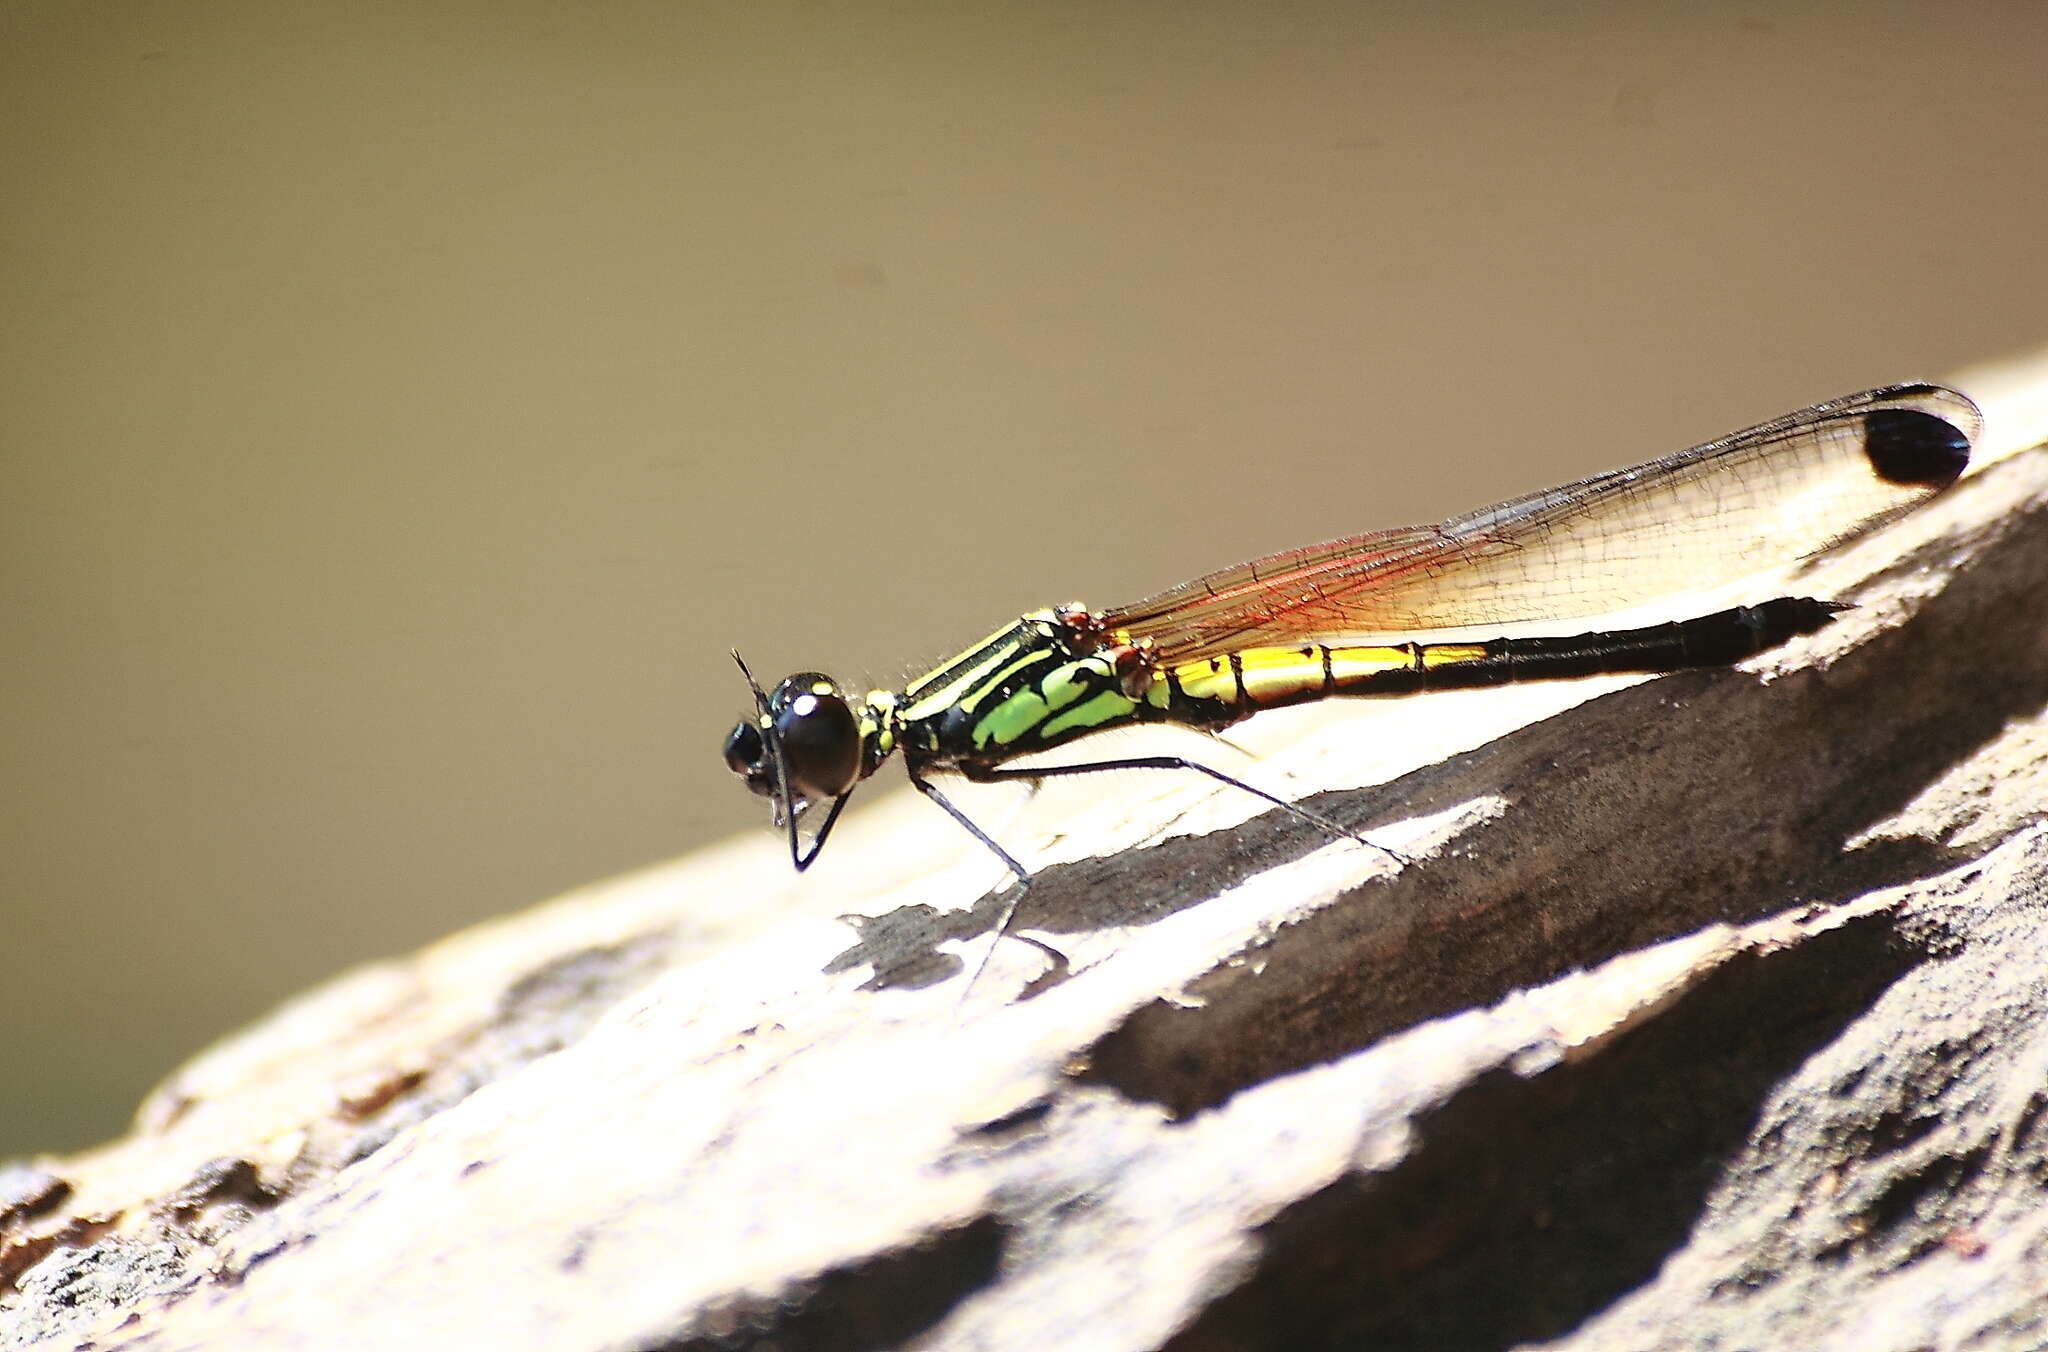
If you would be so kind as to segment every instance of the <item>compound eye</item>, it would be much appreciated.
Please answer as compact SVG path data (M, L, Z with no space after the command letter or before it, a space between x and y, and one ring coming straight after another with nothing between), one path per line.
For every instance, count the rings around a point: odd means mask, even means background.
M747 780L749 788L757 794L768 795L773 793L772 775L767 774L765 740L757 723L742 718L735 726L725 741L723 749L724 760L730 769Z
M769 701L792 789L813 801L843 795L859 781L862 751L862 732L852 708L828 678L811 673L785 679Z

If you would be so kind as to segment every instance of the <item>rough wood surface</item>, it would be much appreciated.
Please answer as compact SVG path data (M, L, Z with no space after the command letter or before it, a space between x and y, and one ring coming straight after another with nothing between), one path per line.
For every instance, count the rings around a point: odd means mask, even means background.
M1305 800L1410 856L1404 865L1209 789L1129 775L990 822L1040 867L1023 922L1071 960L1047 981L1037 951L1011 942L963 1007L960 971L994 923L996 868L910 795L859 807L817 871L798 881L766 834L566 898L333 981L182 1068L144 1105L132 1135L97 1152L0 1169L0 1345L106 1349L488 1347L495 1349L1172 1348L2020 1348L2048 1344L2048 702L2048 453L1991 463L1932 507L1828 560L1800 585L1860 605L1830 630L1743 669L1279 714L1258 772L1318 786ZM2039 373L1966 384L1991 404L1993 454L2023 441Z

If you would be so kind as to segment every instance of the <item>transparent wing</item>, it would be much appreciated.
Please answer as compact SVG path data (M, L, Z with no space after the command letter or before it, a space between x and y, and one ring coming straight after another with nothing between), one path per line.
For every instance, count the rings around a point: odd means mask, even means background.
M1815 554L1910 508L1945 488L1962 473L1983 420L1968 396L1932 383L1879 388L1817 405L1714 442L1429 525L1379 531L1283 552L1210 574L1100 617L1107 627L1152 640L1165 661L1190 660L1236 649L1353 635L1381 635L1599 614L1638 606L1670 592L1710 587Z

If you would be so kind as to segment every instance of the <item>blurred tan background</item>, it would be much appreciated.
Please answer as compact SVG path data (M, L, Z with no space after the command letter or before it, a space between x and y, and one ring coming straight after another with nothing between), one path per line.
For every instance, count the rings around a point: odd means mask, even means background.
M767 679L802 665L892 684L1027 606L1080 597L1110 604L1254 552L1444 513L1678 447L1834 394L2035 347L2048 338L2048 5L1801 4L777 5L0 0L0 906L0 1157L114 1134L147 1084L206 1041L339 967L742 829L780 849L715 753L745 697L724 650L738 643Z

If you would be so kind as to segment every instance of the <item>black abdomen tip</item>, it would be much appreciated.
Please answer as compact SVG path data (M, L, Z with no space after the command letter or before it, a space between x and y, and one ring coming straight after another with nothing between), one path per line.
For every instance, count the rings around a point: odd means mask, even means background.
M1896 484L1939 486L1956 480L1967 466L1971 449L1968 437L1960 428L1936 415L1912 409L1876 409L1865 415L1865 452L1874 471L1883 479Z

